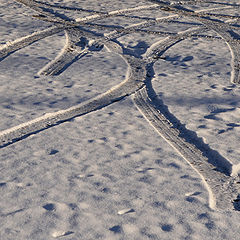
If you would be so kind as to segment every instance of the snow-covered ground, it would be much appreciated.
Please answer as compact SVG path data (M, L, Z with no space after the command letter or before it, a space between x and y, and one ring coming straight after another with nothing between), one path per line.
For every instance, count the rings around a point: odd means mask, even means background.
M0 239L7 240L40 240L63 239L80 240L105 239L109 240L182 239L240 239L240 178L239 142L240 138L240 0L187 0L183 1L133 0L112 1L106 0L49 0L45 1L27 0L0 0L0 114L0 204Z

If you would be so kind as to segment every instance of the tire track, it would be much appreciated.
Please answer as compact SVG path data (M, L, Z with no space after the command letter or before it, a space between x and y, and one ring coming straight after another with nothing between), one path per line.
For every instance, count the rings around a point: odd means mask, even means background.
M136 12L146 10L158 9L160 7L156 4L139 6L137 7L129 8L107 12L97 12L97 14L92 15L82 18L72 19L63 14L58 13L55 11L51 9L49 9L49 5L39 1L29 0L15 0L15 1L25 5L26 6L36 11L42 15L42 16L46 16L50 18L54 18L56 20L62 21L76 22L80 23L81 22L88 22L90 21L103 19L120 15L128 13Z
M64 47L62 50L56 58L50 62L45 66L38 72L38 75L58 75L63 72L66 68L76 61L90 52L88 48L87 48L83 38L81 42L79 41L81 37L80 36L78 40L74 39L74 29L67 29L65 30L66 42ZM81 47L79 46L76 45L81 45Z
M200 27L189 29L183 32L178 33L176 36L167 37L166 39L158 41L150 46L149 48L143 56L149 64L154 64L161 56L164 52L177 43L195 34L197 34L207 29L205 28L207 27L202 26Z
M237 183L239 181L239 177L235 175L231 176L233 172L233 165L226 159L216 152L212 150L205 144L188 130L171 114L163 103L157 96L151 84L152 77L154 74L153 65L161 56L166 50L184 39L186 35L202 31L204 27L202 27L179 33L179 37L170 37L156 43L151 46L144 56L148 63L147 67L148 77L145 86L135 93L133 97L133 101L139 110L159 134L183 157L200 176L209 194L209 207L213 209L230 210L240 210L239 204L236 204L240 196L240 188Z
M160 58L163 53L171 47L186 38L184 37L190 34L201 32L204 28L205 27L200 27L194 29L188 30L180 33L177 35L179 36L166 38L165 40L159 41L153 44L148 50L144 56L144 57L148 63L148 68L147 66L148 72L149 70L148 76L152 76L154 71L153 68L154 63ZM224 171L229 175L234 174L233 170L234 166L230 161L226 159L219 155L218 154L218 159L211 163L216 167ZM198 143L196 144L198 149L201 149L201 151L207 151L210 153L211 149L206 149L206 145L204 150L202 146L205 144L203 143ZM209 158L213 158L215 159L216 157L213 153L211 157L209 154ZM153 95L155 96L154 90L152 88ZM174 123L170 125L174 126ZM194 150L195 153L197 151L195 150ZM196 145L195 148L196 149Z
M24 4L44 15L37 18L53 22L56 26L30 35L15 41L11 44L7 44L0 49L0 56L2 59L21 48L26 46L45 37L55 34L54 32L65 30L66 34L66 44L64 48L57 58L43 68L40 73L50 75L58 74L65 70L68 65L93 50L91 47L105 45L109 51L117 53L125 60L128 65L128 72L125 81L116 86L104 93L92 99L70 108L53 113L49 113L36 119L24 123L4 131L0 132L0 148L5 147L15 142L23 139L31 135L60 124L78 116L84 115L102 108L127 96L135 94L133 100L140 111L150 123L166 141L176 149L180 154L200 175L209 193L209 206L214 209L229 210L240 210L239 203L240 193L240 189L237 185L239 177L235 176L228 176L234 173L232 164L226 159L211 150L206 148L203 143L191 138L189 131L182 126L166 109L162 102L158 99L151 85L152 71L153 64L159 59L164 52L177 43L189 37L197 36L208 29L213 30L225 40L229 47L232 53L232 68L233 68L231 80L234 83L240 83L239 72L240 46L238 41L234 38L240 38L233 30L230 25L219 20L214 20L209 18L210 16L219 17L228 17L224 15L203 13L203 10L194 12L177 5L169 5L164 2L152 1L158 4L114 11L105 14L99 13L83 18L74 20L45 8L43 3L27 0L15 0ZM189 17L199 21L203 26L185 31L185 32L173 34L165 39L154 44L150 47L142 59L138 59L132 56L123 55L121 47L111 40L124 34L145 31L139 28L152 26L160 22L167 21L171 19L178 18L178 16ZM102 36L97 36L93 33L84 31L81 27L89 27L106 29L106 26L99 26L88 22L122 14L152 8L155 9L159 7L162 10L174 13L173 15L159 19L150 20L124 28L118 29ZM146 30L146 33L163 35L166 33ZM87 37L92 38L92 41L88 41Z
M199 19L200 22L206 25L209 29L213 30L224 39L228 46L231 52L232 57L232 61L231 63L232 67L231 82L236 84L240 84L240 42L234 40L236 39L232 37L238 37L238 39L240 39L240 35L233 31L229 25L225 23L221 23L215 24L207 19Z
M74 21L74 19L72 19L63 14L58 13L58 12L52 10L52 9L45 7L48 6L40 2L36 2L33 0L14 0L14 1L24 5L28 7L41 14L41 15L46 17L46 16L51 18L52 17L58 20L62 20L62 19L70 21Z
M167 49L186 38L178 36L179 38L167 38L166 40L157 42L151 46L144 56L148 60L148 67L149 77L145 86L134 94L133 100L136 106L154 128L170 145L176 149L179 153L191 166L199 174L203 181L209 194L209 207L213 209L230 210L240 210L240 207L238 203L240 198L240 188L238 184L239 180L239 176L229 176L234 173L233 171L233 165L227 160L204 145L204 143L192 138L188 130L183 127L177 119L170 114L160 99L158 99L151 85L151 76L153 76L153 65ZM196 29L197 31L201 31L203 29ZM187 31L183 34L187 35Z
M179 16L188 17L192 18L200 22L205 25L208 29L215 31L216 33L222 37L227 44L231 52L232 56L232 61L231 63L232 67L231 82L235 84L236 83L240 83L240 44L238 40L240 39L240 35L233 31L230 25L219 20L209 18L210 15L197 11L193 11L181 6L177 5L170 5L164 2L160 1L161 2L154 0L147 0L147 1L155 3L162 7L161 10L168 11L178 14ZM210 9L213 10L217 10L217 8L215 9Z
M119 29L115 29L115 30L109 33L105 34L106 35L101 37L90 33L87 34L92 36L90 37L97 40L91 42L91 45L86 45L84 51L83 49L78 58L79 51L75 51L76 44L78 43L79 37L73 41L70 41L73 43L67 46L58 57L47 65L44 69L40 71L41 74L48 75L53 75L58 74L65 70L65 66L69 66L74 60L78 60L79 58L84 56L90 52L92 47L102 45L119 37L128 34L141 32L144 33L153 34L161 36L168 36L170 35L175 36L179 35L177 33L161 32L157 32L138 29L141 27L146 27L156 25L157 23L164 22L168 21L177 17L177 15L170 16L159 18L155 20L150 21L146 21L136 24L131 25L127 27ZM185 38L194 37L199 36L208 39L214 39L210 36L201 36L196 34L202 32L197 30L197 33L192 32L192 34L185 35ZM69 30L66 30L66 34L69 40L73 37ZM84 34L79 30L75 28L74 30L77 36L77 32ZM72 55L72 58L65 57L65 55ZM72 49L73 53L69 53L69 49ZM100 29L105 29L107 28L100 27ZM205 29L203 27L202 31ZM83 25L87 25L86 23ZM53 69L56 68L56 70Z
M128 72L125 81L116 86L104 93L94 98L73 107L53 113L48 113L43 116L4 131L0 132L0 149L29 136L72 119L78 116L84 115L102 108L122 99L127 96L134 94L133 100L139 110L160 135L173 147L177 150L182 157L188 162L201 177L209 193L209 205L211 209L232 210L240 210L239 203L240 193L240 189L237 185L238 177L228 176L233 173L233 166L229 161L205 146L203 143L191 138L189 131L182 126L177 119L170 114L160 99L158 99L151 85L151 81L153 74L153 65L161 56L166 51L174 45L189 37L196 36L200 37L200 33L204 32L209 29L213 30L225 40L229 47L232 53L232 65L233 69L231 81L234 83L239 83L239 61L240 57L239 48L239 42L234 40L236 33L231 29L229 24L218 21L214 21L206 18L206 16L223 17L228 17L222 15L205 13L202 9L199 13L190 11L178 6L166 6L166 3L152 5L114 11L107 13L99 13L83 18L74 20L46 8L46 4L39 2L27 0L17 0L15 1L25 4L42 15L36 16L42 20L51 21L57 26L45 30L34 33L4 46L0 50L0 61L10 54L30 44L43 38L64 30L66 35L66 43L64 48L60 54L50 63L40 70L39 74L52 75L58 74L65 70L70 64L92 51L101 50L97 46L104 46L111 52L117 53L125 60L128 65ZM117 29L109 33L102 36L98 36L92 32L86 31L80 27L92 27L98 29L106 29L106 26L100 26L89 22L109 17L146 9L151 9L155 9L159 7L161 10L173 12L174 15L162 18L147 20L141 23L131 25L125 28ZM139 32L151 34L157 34L161 36L168 35L166 39L157 42L150 47L144 55L142 59L138 59L132 56L124 55L120 46L112 41L117 37L134 32ZM167 21L178 18L179 16L190 17L199 21L203 26L185 31L181 33L168 33L145 30L140 28L156 25L158 23ZM88 42L88 38L93 39Z
M240 194L240 188L237 187L238 177L231 177L220 171L215 169L217 168L207 160L209 160L196 146L192 144L184 138L182 133L182 129L177 129L171 121L169 117L166 113L166 109L159 104L159 100L152 98L152 94L148 93L147 86L138 91L134 96L133 100L135 104L139 110L159 134L183 157L200 176L209 194L209 207L213 209L230 210L240 210L240 208L234 205L235 202L238 201ZM157 104L157 108L155 104Z
M93 111L98 110L129 95L130 95L142 87L143 87L146 75L145 64L144 60L133 58L135 57L121 55L128 65L129 66L127 75L125 81L116 86L104 93L92 99L70 108L53 113L48 113L43 116L19 125L1 132L0 133L0 148L5 147L15 142L23 139L31 135L69 120L75 117L87 114ZM107 46L110 50L115 48L112 44Z
M156 24L162 21L166 21L166 19L171 19L177 17L175 16L165 17L149 22L145 21L141 23L131 25L125 28L120 29L116 29L108 33L103 36L97 36L93 33L88 32L87 34L79 29L75 28L65 30L67 41L65 47L58 57L52 61L41 70L40 69L39 74L50 75L56 75L61 73L68 66L76 60L94 50L100 50L99 47L100 46L110 42L111 41L123 35L129 34L135 32L136 32L136 28L148 26ZM79 43L80 36L86 37L86 35L93 40L85 45L83 50L79 51L77 46ZM75 24L70 26L72 27L76 25ZM66 24L70 24L68 23L64 22Z
M11 54L17 51L42 39L63 31L63 28L59 27L51 27L44 30L35 32L34 33L29 35L15 40L7 43L1 47L0 48L0 62Z
M177 35L173 33L172 34L168 33L145 30L140 29L140 28L152 26L158 23L168 21L178 17L178 14L170 16L161 18L157 18L153 20L147 20L141 23L135 24L125 28L116 29L112 32L103 37L98 37L92 33L84 33L79 29L83 36L89 35L87 36L94 39L98 38L97 42L93 42L92 46L85 46L85 49L80 51L76 47L77 40L73 41L71 45L67 41L71 39L71 35L67 29L66 31L67 43L61 53L52 61L39 71L39 74L48 75L55 75L59 74L63 71L75 61L89 53L89 48L92 48L93 44L99 45L99 39L103 43L123 35L132 33L136 32L140 32L149 34L153 34L161 36L170 35ZM120 14L133 12L143 10L153 9L158 7L162 8L167 3L161 4L156 4L148 6L142 6L103 13L97 14L74 20L70 19L70 20L66 17L49 10L45 7L49 7L48 4L27 0L15 0L20 2L36 11L40 13L46 13L47 19L43 14L42 20L49 21L62 25L66 28L66 26L70 27L74 27L85 26L90 26L99 29L106 29L102 26L98 26L95 24L89 24L88 22L90 21L102 19L109 17L115 16ZM234 62L234 70L232 76L232 81L236 82L236 76L238 75L237 66L238 59L233 56ZM206 39L213 39L209 36L205 36ZM200 10L201 14L204 14L204 10ZM55 15L58 15L57 20L61 21L56 21ZM233 51L233 55L235 56L236 51ZM231 49L237 49L232 47Z
M83 50L79 50L78 43L79 45L79 40L75 38L73 32L77 33L77 28L74 32L73 28L80 25L85 26L87 22L106 18L115 16L121 14L134 12L142 10L146 10L158 8L158 5L142 6L131 8L113 11L105 13L97 14L82 18L76 19L71 19L62 14L58 14L54 11L52 11L46 8L47 4L30 0L14 0L25 5L41 14L38 18L47 21L49 21L62 26L59 31L59 32L65 29L66 37L66 43L64 48L54 60L49 63L43 68L37 74L48 75L55 75L59 74L75 61L84 56L94 49L94 45L98 47L94 50L98 49L100 39L105 39L105 41L109 41L111 37L112 38L128 33L132 33L132 29L127 29L120 31L114 31L102 37L97 36L92 33L88 32L83 32L80 28L78 31L84 37L86 36L90 38L96 39L98 41L92 42L90 46L85 46ZM7 56L11 53L20 49L28 45L28 41L21 41L22 45L17 45L13 43L12 48L15 51L11 51L7 48L3 49L3 53ZM143 26L147 24L147 22L143 22L142 25ZM156 23L155 19L151 24ZM57 27L53 27L54 31ZM40 38L35 41L42 39ZM71 30L67 30L70 28ZM47 17L46 19L45 14ZM0 55L1 57L1 50Z
M78 40L72 41L72 35L69 29L75 27L75 32L77 31L76 26L82 25L83 26L88 26L88 21L98 20L101 19L121 14L143 10L147 10L152 9L159 7L158 4L147 6L141 6L133 8L126 9L113 11L99 14L92 15L84 18L76 19L76 20L67 18L64 14L57 14L55 11L47 9L48 5L38 1L22 0L15 0L18 2L23 4L44 15L41 16L37 16L38 18L46 21L50 21L61 26L61 31L65 29L66 35L66 44L64 48L57 57L38 72L38 74L47 75L55 75L59 74L75 61L89 53L93 47L94 44L99 45L99 39L107 40L108 41L123 35L128 34L135 32L140 32L149 34L153 34L161 36L170 35L176 35L175 33L161 32L152 31L146 30L141 30L140 28L156 25L157 23L164 22L171 20L178 17L178 15L174 15L161 18L157 18L150 21L148 20L138 24L132 25L126 28L116 29L112 32L103 37L96 36L94 33L83 31L79 29L77 30L84 36L89 37L94 39L98 39L98 41L91 45L79 50L79 47L76 47ZM12 44L11 46L12 50L6 46L2 51L2 55L6 57L11 53L20 49L30 44L30 42L24 40L19 44ZM204 36L198 35L197 37L204 37L207 39L212 39L212 36ZM96 28L96 25L92 24L90 25ZM105 29L102 27L98 27L98 29ZM53 31L57 31L54 27ZM41 38L34 40L36 41L41 39ZM205 12L202 9L201 12ZM46 19L45 14L47 17ZM1 57L1 50L0 55Z
M240 8L240 5L238 4L233 3L219 2L214 1L200 0L192 0L194 1L188 0L184 0L180 1L181 6L182 5L195 4L195 5L200 3L201 5L201 3L206 4L206 3L209 4L221 5L230 6L236 7ZM179 2L178 0L177 2Z
M131 77L119 85L105 93L91 100L71 108L47 115L28 122L4 131L0 133L1 144L0 145L3 146L36 132L41 130L58 124L61 122L66 121L76 116L82 115L101 108L110 104L115 101L136 91L143 86L145 76L140 76L140 81L136 79L139 75L139 69L145 69L143 61L138 67L138 64L136 68L136 62L141 62L142 60L127 56L123 56L120 52L119 47L113 42L107 42L110 40L117 37L123 33L115 31L105 35L102 43L106 45L109 51L118 52L127 62L129 66L131 74ZM62 69L79 55L79 52L75 51L68 51L71 47L72 43L76 43L76 39L74 40L73 34L71 35L67 29L66 31L68 36L66 45L62 53L52 62L40 71L45 74L54 74L59 73ZM177 36L167 38L167 42L166 45L162 44L161 50L152 48L148 51L154 51L154 59L157 60L159 55L173 45L187 37L200 32L204 30L204 27L197 30L186 31L181 37ZM159 19L154 20L150 22L147 21L125 28L129 30L133 30L137 27L143 27L150 26L159 22L178 17L176 14ZM132 9L127 9L120 11L112 11L107 15L112 15L130 11L136 11L136 8ZM94 15L87 18L87 20L97 19L102 16L98 15ZM86 18L82 18L79 22L85 22ZM24 3L29 2L36 4L32 1L27 1L23 0ZM85 49L82 50L81 54L86 54ZM145 9L150 7L139 7ZM51 29L56 30L56 26ZM36 7L35 10L39 10ZM133 72L135 75L133 78ZM62 27L59 31L63 29ZM139 82L141 83L139 87Z
M38 74L49 75L56 75L62 72L68 66L73 62L81 57L86 55L89 51L89 49L80 50L74 46L78 41L72 37L71 31L65 29L74 27L71 25L69 26L68 18L63 15L59 14L57 18L60 22L61 26L56 22L57 26L51 27L42 31L38 31L34 33L18 39L14 41L9 42L0 48L0 62L11 54L33 43L42 39L60 32L64 30L66 31L66 43L64 48L57 57L38 72ZM133 12L138 11L141 9L145 10L152 9L159 6L155 5L149 6L142 6L131 9L127 9L118 11L113 11L109 13L97 14L87 17L79 19L73 20L78 23L85 22L91 20L97 20L109 17L128 12ZM27 6L40 13L48 16L47 20L55 20L56 15L55 11L53 15L53 13L45 8L48 5L43 3L27 0L15 0L16 2L21 3ZM85 33L81 35L93 37L93 34L89 34ZM35 17L41 19L40 15ZM45 17L42 19L46 21Z
M41 117L35 119L31 121L26 122L15 127L0 132L0 148L5 147L15 142L23 139L31 135L51 127L58 125L63 122L67 121L75 117L87 114L93 111L98 110L114 102L118 101L127 96L131 95L144 86L149 73L147 73L146 69L147 63L146 59L150 57L142 59L127 55L123 55L121 51L121 47L117 44L111 41L104 43L109 51L114 52L118 54L125 60L128 65L128 72L126 78L123 82L104 93L92 99L70 108L53 113L48 113ZM167 38L161 46L162 52L166 51L170 47L175 44L181 41L185 36L202 31L202 27L198 28L195 28L191 30L187 30L178 36L173 38ZM149 51L155 56L154 59L157 60L157 55L159 55L159 46L157 51L153 46Z

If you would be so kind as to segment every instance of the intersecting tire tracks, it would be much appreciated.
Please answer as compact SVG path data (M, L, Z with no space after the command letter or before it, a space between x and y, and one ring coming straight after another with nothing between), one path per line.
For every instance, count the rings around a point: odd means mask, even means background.
M166 139L201 176L209 192L209 204L211 208L226 209L233 209L233 200L239 198L239 190L236 186L237 177L233 177L229 176L231 172L229 162L223 158L218 163L217 169L204 155L195 145L190 143L180 135L180 130L175 128L169 117L157 107L156 99L153 99L147 88L151 77L148 71L148 66L153 65L164 52L172 46L186 38L194 34L201 32L207 28L215 31L226 41L232 53L232 65L233 69L231 81L234 83L239 83L239 63L240 58L239 41L235 41L232 36L227 23L218 23L214 25L212 21L198 15L194 12L188 12L171 7L170 9L176 14L167 18L175 18L179 15L191 17L197 20L206 26L192 29L156 43L151 46L142 60L131 56L123 55L120 46L110 40L120 35L133 32L139 27L144 27L153 25L160 21L166 21L166 19L149 21L129 27L120 31L114 31L102 38L95 38L94 45L104 44L108 50L117 53L125 60L128 65L128 74L123 82L106 92L88 101L65 110L47 114L41 117L4 131L0 132L0 148L7 146L12 143L43 130L69 120L77 116L80 116L102 108L110 104L134 93L134 101L136 105L150 123L158 132L162 137ZM64 70L65 66L78 58L87 54L89 46L83 46L80 50L72 47L77 42L74 38L75 31L68 26L64 27L59 23L66 23L62 16L58 16L50 11L47 15L48 20L57 17L59 26L53 27L33 34L14 42L4 48L0 49L0 58L4 58L15 51L45 37L56 33L65 30L67 39L65 47L58 57L41 70L40 73L51 75L57 74ZM136 11L137 9L127 9L123 11L114 11L109 14L97 14L77 21L84 23L92 19L101 19L106 17L126 13L130 11ZM17 0L17 1L29 6L35 10L46 15L46 11L42 11L43 3L23 0ZM155 9L158 4L150 6ZM149 6L141 9L150 9ZM221 166L224 170L220 171Z

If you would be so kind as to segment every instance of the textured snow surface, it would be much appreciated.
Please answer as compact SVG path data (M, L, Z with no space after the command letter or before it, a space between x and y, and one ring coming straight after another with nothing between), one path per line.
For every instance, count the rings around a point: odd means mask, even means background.
M240 4L239 0L189 1L151 1L147 0L99 1L49 0L45 1L25 0L1 0L0 5L0 112L1 116L0 127L0 239L39 240L63 239L80 240L105 239L109 240L182 239L240 239L240 202L240 161L239 157L240 125L240 67Z

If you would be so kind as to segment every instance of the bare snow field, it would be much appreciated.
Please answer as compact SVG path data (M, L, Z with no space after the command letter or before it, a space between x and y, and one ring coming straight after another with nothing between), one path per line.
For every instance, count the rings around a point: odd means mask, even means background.
M194 240L227 239L240 240L240 148L240 0L163 0L124 0L120 1L72 0L0 0L0 117L0 240L52 240L57 239L70 240L144 240L149 239L170 240L175 239Z

